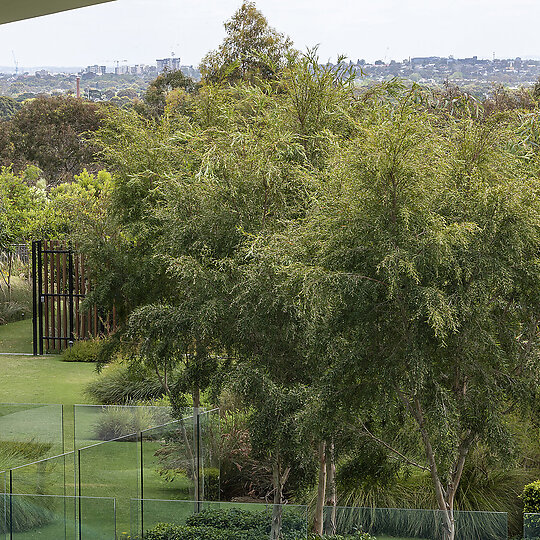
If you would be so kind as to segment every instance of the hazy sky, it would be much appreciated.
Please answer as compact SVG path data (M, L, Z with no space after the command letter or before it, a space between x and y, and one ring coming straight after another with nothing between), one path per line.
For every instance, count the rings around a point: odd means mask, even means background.
M540 57L540 37L538 33L540 18L540 0L259 0L256 5L267 17L271 25L290 36L298 49L320 44L321 57L325 60L342 53L351 58L400 60L410 56L439 55L491 57ZM113 65L116 60L152 64L159 58L170 56L172 52L181 58L183 64L197 64L207 51L218 46L224 35L223 23L241 5L241 0L119 0L110 3L21 22L0 26L0 65L13 66L13 51L21 67L44 65L69 66L84 66L95 63Z

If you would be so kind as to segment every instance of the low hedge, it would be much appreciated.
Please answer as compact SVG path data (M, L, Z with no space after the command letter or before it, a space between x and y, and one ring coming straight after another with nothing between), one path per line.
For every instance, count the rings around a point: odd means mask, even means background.
M147 532L145 536L146 540L267 540L270 532L272 511L268 508L261 511L249 511L237 508L217 509L204 510L187 518L185 525L177 525L162 523ZM281 536L282 540L306 540L306 520L292 508L284 507ZM325 535L321 538L326 540L375 540L369 534L357 532L346 536L338 535ZM315 540L320 538L309 534L309 540Z
M256 530L227 530L214 527L202 526L195 527L166 524L160 524L147 532L145 536L145 540L268 540L268 533L264 533ZM349 536L335 535L323 535L322 537L314 535L309 535L309 540L376 540L375 538L366 533L357 533ZM305 535L295 536L295 540L305 540ZM291 538L291 536L283 536L283 538Z
M205 526L225 530L231 530L256 531L263 534L269 533L271 525L271 509L267 509L260 511L249 511L236 508L229 509L216 509L204 510L189 517L186 521L186 526L199 527ZM305 534L306 530L306 520L300 515L284 506L284 510L282 520L282 534L285 536L290 535L295 537L299 534Z
M226 530L213 527L200 527L180 526L168 524L160 524L147 532L145 538L147 540L268 540L268 535L255 530Z

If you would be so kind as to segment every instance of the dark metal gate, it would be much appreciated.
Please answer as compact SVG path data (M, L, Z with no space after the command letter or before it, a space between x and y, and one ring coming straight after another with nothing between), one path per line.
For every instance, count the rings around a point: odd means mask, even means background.
M116 313L113 309L112 318L107 315L105 320L100 316L96 307L83 309L82 302L92 288L83 255L73 251L71 247L60 241L33 241L32 246L33 308L33 349L34 355L46 353L58 353L71 346L75 341L96 337L107 332L116 327Z

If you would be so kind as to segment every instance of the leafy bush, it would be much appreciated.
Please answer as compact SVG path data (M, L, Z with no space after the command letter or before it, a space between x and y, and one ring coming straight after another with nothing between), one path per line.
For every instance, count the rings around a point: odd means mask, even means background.
M215 500L220 500L220 468L206 468L204 472L204 481L205 499L210 501Z
M524 508L524 513L540 513L540 479L525 486L521 495L521 498L523 502Z
M189 517L186 521L186 525L191 526L207 526L221 529L248 530L257 530L264 533L268 533L270 529L271 517L271 510L255 511L249 511L236 508L229 509L216 509L204 510ZM305 518L293 511L287 513L284 508L282 527L283 534L300 534L306 530L306 523Z
M225 530L212 527L191 527L166 524L160 524L147 532L145 536L146 540L267 540L268 536L257 531Z
M350 535L340 535L338 534L334 535L324 534L320 536L313 534L308 535L308 540L375 540L377 539L367 533L357 532Z
M108 405L121 404L125 404L142 401L147 401L161 398L164 394L162 386L156 376L146 371L130 369L128 365L116 363L108 366L104 369L99 378L86 386L85 393L90 397L99 403Z
M267 540L270 531L271 515L271 510L255 511L249 511L236 508L205 510L191 516L186 520L186 524L182 526L167 524L161 524L148 531L145 538L149 540ZM284 513L283 517L282 536L283 540L296 540L305 539L306 531L306 522L304 518L293 511ZM354 540L368 540L369 537L355 537ZM335 540L342 540L337 536Z
M65 350L62 354L62 361L67 362L75 362L94 363L98 361L99 354L103 346L103 341L95 339L93 340L75 342L71 347Z

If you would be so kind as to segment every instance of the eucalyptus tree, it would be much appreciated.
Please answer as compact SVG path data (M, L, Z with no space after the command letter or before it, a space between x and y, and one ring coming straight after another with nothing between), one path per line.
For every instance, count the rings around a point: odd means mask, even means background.
M226 36L222 43L216 51L209 52L202 61L200 67L203 79L209 82L230 82L234 83L244 80L254 80L259 77L268 80L276 79L283 67L286 53L291 50L292 44L291 39L269 26L266 18L256 7L255 3L250 1L244 1L241 6L225 24Z
M268 264L280 269L281 287L296 291L299 317L304 317L307 339L313 349L326 355L330 363L320 377L326 391L325 398L347 414L350 428L380 444L391 457L430 475L446 540L455 539L454 503L469 451L479 443L504 456L512 445L505 415L511 410L524 411L534 407L540 372L538 345L540 216L539 181L522 173L514 134L504 116L494 115L483 121L466 116L445 119L427 112L422 94L414 88L382 100L368 98L356 117L359 136L342 146L342 152L335 155L309 217L261 247Z

